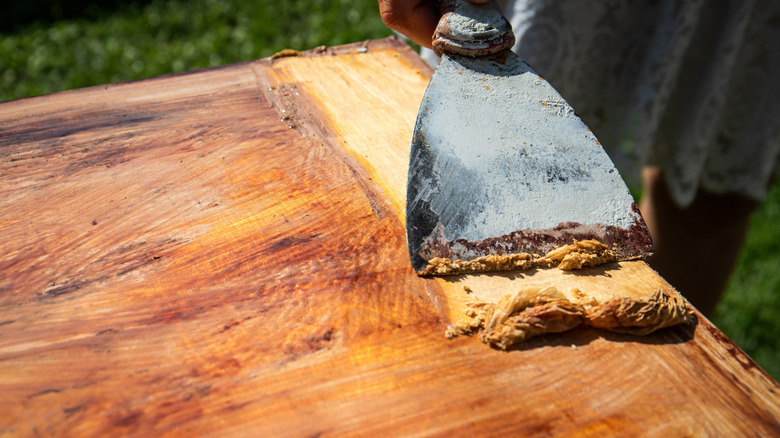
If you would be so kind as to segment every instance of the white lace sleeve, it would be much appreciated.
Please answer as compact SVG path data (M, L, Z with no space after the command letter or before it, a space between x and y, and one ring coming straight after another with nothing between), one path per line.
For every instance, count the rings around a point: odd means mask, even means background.
M734 193L758 200L764 198L771 176L777 172L780 147L780 2L772 0L686 1L517 0L507 2L506 11L517 37L516 51L557 88L594 131L630 184L637 186L641 167L650 164L662 167L673 196L681 207L690 203L699 187L718 193Z

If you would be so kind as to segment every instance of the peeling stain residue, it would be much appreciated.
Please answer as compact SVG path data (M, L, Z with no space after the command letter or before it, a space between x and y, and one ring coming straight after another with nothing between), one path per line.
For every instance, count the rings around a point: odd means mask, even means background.
M545 257L553 263L558 262L558 269L567 270L575 270L611 262L616 261L616 256L606 245L596 240L590 240L576 241L572 244L563 246L547 253Z
M604 244L596 240L587 240L579 241L575 240L572 244L559 247L549 252L544 256L526 253L502 255L493 254L466 261L462 260L451 260L444 258L434 258L429 261L425 270L420 275L435 276L456 275L470 273L498 271L525 270L535 268L542 268L557 267L563 270L572 270L595 266L617 260L615 254Z
M276 59L286 57L294 57L301 56L302 52L296 50L290 49L284 49L276 53L271 56L271 59Z
M503 295L496 304L477 299L468 302L462 319L445 332L448 338L464 335L477 334L482 342L493 347L504 349L538 335L568 331L582 324L598 328L638 335L646 335L664 327L693 322L693 310L677 292L658 290L646 298L613 298L601 301L578 290L574 298L569 298L555 286L544 287L534 286Z
M639 297L619 297L599 298L579 288L571 289L568 294L561 290L559 284L529 286L504 295L496 302L489 302L475 297L467 302L463 318L455 323L446 333L448 338L463 335L477 334L482 342L497 348L504 349L538 335L567 331L583 324L598 328L638 335L646 335L658 329L693 321L692 310L685 300L674 290L658 289L651 296ZM575 241L571 244L559 247L542 256L529 254L492 255L469 261L438 259L431 260L426 271L429 275L449 275L487 271L558 267L563 270L575 270L616 261L615 254L604 244L596 240Z

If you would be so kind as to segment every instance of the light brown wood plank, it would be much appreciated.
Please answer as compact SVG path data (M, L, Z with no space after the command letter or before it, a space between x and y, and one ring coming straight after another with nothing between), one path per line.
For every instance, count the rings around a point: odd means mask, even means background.
M490 295L560 272L422 280L408 266L402 215L409 137L429 71L416 55L394 39L130 83L105 86L0 104L0 412L0 433L12 435L287 435L456 435L585 436L774 435L780 430L779 386L702 316L698 325L665 329L644 338L587 328L537 338L507 352L490 349L474 338L445 339L444 332L463 306L463 284ZM641 292L666 283L650 270L613 272Z

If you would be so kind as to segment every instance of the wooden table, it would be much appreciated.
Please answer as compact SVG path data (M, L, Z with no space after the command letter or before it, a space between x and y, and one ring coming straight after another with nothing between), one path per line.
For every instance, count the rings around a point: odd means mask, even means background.
M228 66L134 82L89 88L0 104L0 436L233 435L256 436L430 435L591 436L768 436L780 434L780 386L700 314L698 324L672 327L641 337L581 327L565 333L544 335L509 351L492 350L473 337L444 338L444 332L463 304L463 280L418 278L411 270L406 253L403 214L408 144L418 106L431 71L412 51L393 38ZM481 281L511 289L525 280L498 276Z

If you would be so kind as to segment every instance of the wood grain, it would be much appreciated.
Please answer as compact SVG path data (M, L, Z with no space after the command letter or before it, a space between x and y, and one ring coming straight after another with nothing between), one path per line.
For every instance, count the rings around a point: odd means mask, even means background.
M604 436L773 435L780 433L780 387L701 315L698 325L665 329L643 338L586 328L538 338L508 352L492 350L473 338L444 339L445 329L462 307L464 281L492 294L528 279L500 275L427 280L416 276L407 261L402 210L409 136L430 69L399 41L390 39L172 76L73 91L0 104L0 434L11 436L56 435L213 435L217 436L420 435ZM664 280L645 272L626 281L636 287Z

